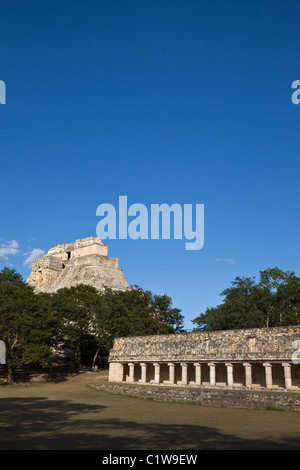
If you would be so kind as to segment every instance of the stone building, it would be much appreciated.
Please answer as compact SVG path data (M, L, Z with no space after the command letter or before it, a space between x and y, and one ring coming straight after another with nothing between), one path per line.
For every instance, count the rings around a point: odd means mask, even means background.
M61 288L75 286L79 284L83 284L90 285L101 291L106 287L116 290L125 290L130 287L119 265L117 258L108 258L108 245L104 244L98 237L90 237L83 239L78 239L76 242L68 244L60 244L50 249L47 254L42 257L35 260L32 264L32 270L27 282L35 287L36 292L45 292L52 293Z
M269 389L284 389L300 391L300 362L297 357L300 341L300 327L283 327L277 328L238 330L138 337L119 338L115 340L114 345L110 353L109 382L125 382L145 384L178 385L182 386Z

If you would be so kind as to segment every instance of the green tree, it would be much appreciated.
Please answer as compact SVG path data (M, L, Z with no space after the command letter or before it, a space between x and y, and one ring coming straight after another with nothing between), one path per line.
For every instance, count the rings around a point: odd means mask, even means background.
M74 351L74 355L75 361L78 367L82 367L82 357L83 351L89 350L94 345L97 334L95 327L96 310L99 309L100 300L98 291L94 287L86 285L79 285L69 288L64 288L59 290L53 295L52 300L53 307L56 311L60 319L60 323L57 338L61 345Z
M165 329L165 323L171 328L173 333L182 333L184 330L184 318L182 314L180 309L173 307L173 302L171 298L165 294L161 295L153 294L151 292L151 300L158 319L159 320L157 334L158 334Z
M98 339L105 347L107 351L112 347L113 341L116 337L137 336L176 333L182 331L183 317L180 310L172 307L172 300L167 296L154 295L151 291L145 291L136 285L132 289L125 291L115 291L108 289L101 295L102 303L102 307L98 311Z
M271 327L298 324L300 320L299 313L300 300L299 287L300 279L296 277L294 273L289 272L285 272L276 267L261 271L258 282L253 278L242 278L238 277L232 282L232 286L221 293L224 298L223 303L215 307L206 309L207 310L192 321L196 326L194 331L204 331L253 328Z
M135 286L131 290L119 291L108 289L101 293L92 287L85 285L79 285L74 287L61 289L52 297L53 306L60 318L60 328L57 337L60 344L67 348L74 350L76 363L78 367L87 362L93 366L100 354L107 357L115 337L174 333L182 331L183 317L178 309L172 308L172 301L167 295L159 296Z
M36 365L48 366L53 358L51 350L60 347L71 349L74 353L75 362L79 368L84 364L95 364L99 355L107 356L115 338L119 336L129 336L177 333L183 331L183 317L180 310L173 307L171 298L166 295L156 295L149 291L145 291L137 286L127 291L115 291L108 289L101 293L91 286L83 285L61 289L55 294L35 293L32 287L26 283L16 271L5 268L0 273L0 339L5 342L7 353L7 367L9 380L13 381L13 370L17 367Z
M287 279L286 282L281 284L277 290L277 296L280 314L280 324L284 326L300 324L300 278L295 276L293 272Z
M36 365L45 366L50 364L53 357L50 349L53 344L56 326L56 319L51 310L48 298L43 295L36 295L31 287L23 281L22 277L14 270L4 268L0 273L0 339L5 342L6 350L6 362L8 381L13 383L13 373L15 368L19 367Z

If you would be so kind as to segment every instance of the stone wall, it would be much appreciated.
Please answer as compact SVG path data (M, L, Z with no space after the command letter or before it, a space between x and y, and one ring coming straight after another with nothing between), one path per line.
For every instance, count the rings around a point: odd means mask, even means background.
M117 338L110 353L110 362L151 361L165 362L172 361L222 361L271 360L291 360L294 351L293 342L300 339L300 327L283 327L281 328L234 330L183 334Z
M261 389L283 389L300 391L300 365L298 361L298 346L300 338L300 327L283 327L278 328L237 330L169 335L119 338L115 340L109 359L110 364L109 375L109 380L115 382L145 383L178 386L221 387L230 388L239 387Z
M38 259L33 262L32 267L32 271L30 279L30 284L48 284L50 285L55 283L63 268L62 260L53 256L43 257Z
M31 274L26 281L35 287L36 292L45 292L52 293L64 287L68 288L81 284L89 285L94 287L101 292L106 287L116 290L125 290L130 287L119 265L119 260L116 258L108 258L108 246L102 242L98 237L90 237L86 239L79 239L75 242L70 244L61 244L50 249L47 254L33 262Z
M159 401L193 403L209 406L222 406L243 408L262 409L272 408L280 410L291 411L300 411L300 396L298 393L278 392L273 391L268 392L237 390L222 390L199 388L185 388L179 387L177 388L165 386L149 386L129 384L106 384L92 385L97 389L120 395L124 395Z

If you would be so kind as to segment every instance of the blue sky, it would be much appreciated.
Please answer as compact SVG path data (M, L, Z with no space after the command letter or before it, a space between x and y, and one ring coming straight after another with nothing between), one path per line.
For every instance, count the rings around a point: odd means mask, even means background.
M141 203L149 207L154 203L205 204L205 245L201 251L185 251L184 240L108 240L110 256L118 258L129 283L171 296L175 306L182 309L188 329L192 327L191 321L208 307L216 305L222 301L220 294L236 276L257 276L260 270L275 266L300 274L299 249L299 188L300 108L291 102L292 82L300 79L300 64L298 56L300 9L299 0L255 0L248 2L233 0L95 0L33 1L2 0L0 4L0 79L6 82L8 103L0 106L1 205L0 210L0 266L14 266L26 279L31 267L23 264L30 255L48 251L49 247L96 235L96 208L103 203L117 204L120 195L128 195L128 204Z

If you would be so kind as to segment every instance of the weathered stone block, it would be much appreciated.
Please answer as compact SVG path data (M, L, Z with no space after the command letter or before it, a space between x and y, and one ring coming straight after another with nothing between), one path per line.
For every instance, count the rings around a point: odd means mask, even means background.
M27 282L35 287L37 292L46 292L51 293L65 287L69 288L76 285L81 284L90 285L101 291L106 287L116 290L124 290L129 289L129 285L121 269L118 264L118 258L108 258L108 246L103 243L97 236L84 239L79 239L74 243L61 245L51 248L47 254L33 262L31 275L28 277Z

